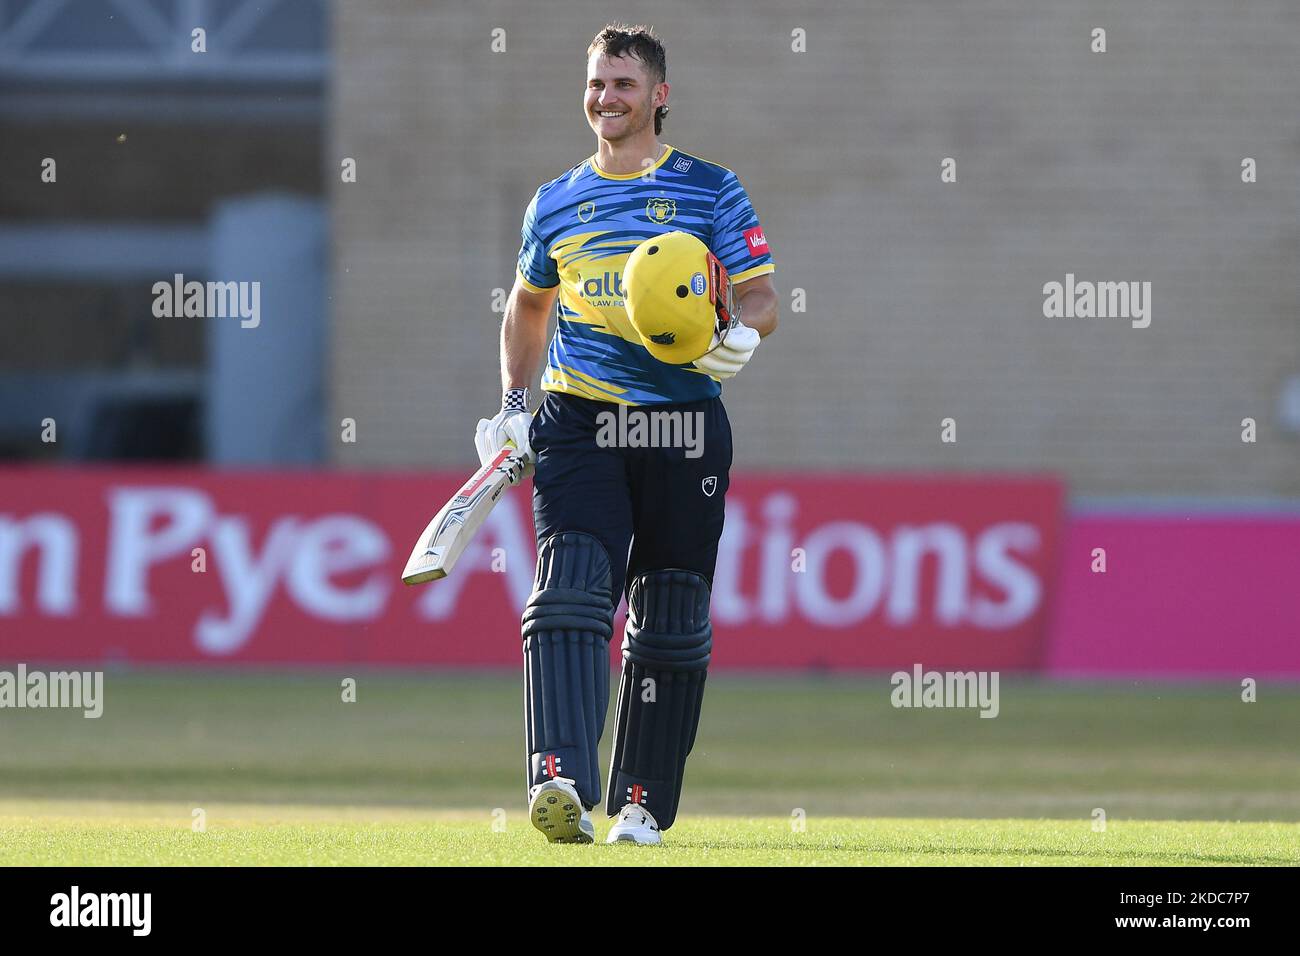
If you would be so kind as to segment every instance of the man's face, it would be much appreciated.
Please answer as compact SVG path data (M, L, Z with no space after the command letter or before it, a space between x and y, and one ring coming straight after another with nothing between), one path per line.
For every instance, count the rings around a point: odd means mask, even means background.
M619 142L637 136L653 123L655 110L666 101L668 84L655 84L639 59L627 55L611 58L597 52L589 58L584 106L588 122L598 137L611 142Z

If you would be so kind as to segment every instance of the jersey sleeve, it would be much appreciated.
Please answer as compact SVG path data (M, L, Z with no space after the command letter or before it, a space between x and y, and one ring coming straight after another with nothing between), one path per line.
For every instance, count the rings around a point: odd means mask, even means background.
M530 202L525 214L521 231L522 242L518 258L518 272L524 284L530 291L541 292L551 289L560 284L555 261L547 253L545 242L538 232L537 212L541 189L539 189Z
M763 231L746 191L734 172L727 171L719 191L714 212L711 250L723 264L733 282L740 282L756 276L774 272L775 268Z

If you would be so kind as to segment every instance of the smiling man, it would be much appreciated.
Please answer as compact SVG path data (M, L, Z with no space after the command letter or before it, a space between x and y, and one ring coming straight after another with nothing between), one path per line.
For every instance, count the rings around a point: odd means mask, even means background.
M609 698L609 642L615 608L626 590L629 608L605 810L617 819L608 842L658 843L675 818L687 755L695 742L712 642L709 602L732 456L730 425L721 400L721 384L746 366L758 343L778 325L772 256L749 198L733 171L660 142L669 93L664 46L650 29L613 23L598 34L589 48L583 110L598 140L596 153L538 189L524 216L517 274L501 331L502 410L479 424L475 446L486 464L508 441L527 452L527 463L513 478L534 474L534 513L538 558L535 587L523 616L526 757L531 822L553 842L593 842L590 812L602 799L597 746L603 731ZM670 329L690 307L710 322L702 331L707 344L715 305L719 320L707 353L681 363L661 360L676 341L672 331L653 336L654 356L629 316L624 270L637 247L641 259L661 253L654 265L685 265L682 282L663 287L663 270L645 269L661 283L647 297L654 320ZM688 416L703 425L691 448L598 440L599 423L613 412ZM544 400L530 417L528 388L545 353ZM547 351L545 335L558 298L558 327Z

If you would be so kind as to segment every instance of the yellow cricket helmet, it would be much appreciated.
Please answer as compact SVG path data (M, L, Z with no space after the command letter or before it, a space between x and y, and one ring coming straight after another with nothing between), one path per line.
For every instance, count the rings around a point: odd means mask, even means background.
M709 352L714 332L724 333L731 324L734 306L731 284L725 268L700 239L683 231L674 231L643 240L631 254L623 272L626 310L630 321L647 350L660 361L674 365L683 365L694 361Z

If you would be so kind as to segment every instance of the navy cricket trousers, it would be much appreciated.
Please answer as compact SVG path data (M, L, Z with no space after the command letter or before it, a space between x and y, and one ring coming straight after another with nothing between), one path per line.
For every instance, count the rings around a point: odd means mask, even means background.
M691 402L625 408L630 424L634 413L681 413L692 416L692 427L700 426L695 447L630 447L649 436L649 429L639 438L631 427L614 435L631 440L611 445L609 423L617 420L619 405L548 391L530 425L530 442L535 455L534 518L537 543L558 532L586 532L602 542L609 556L615 605L627 583L643 572L674 567L696 572L712 583L724 520L724 497L728 487L732 453L731 427L720 397ZM602 421L608 428L600 442Z

